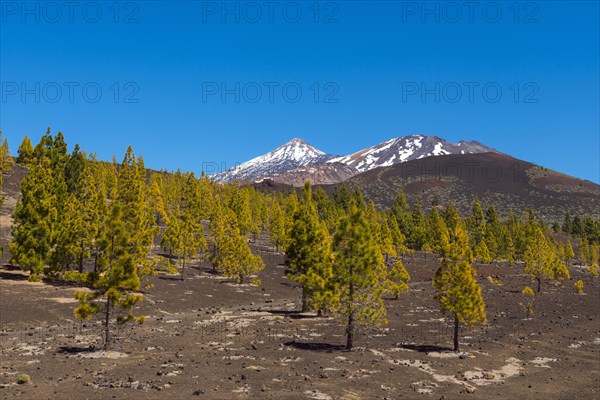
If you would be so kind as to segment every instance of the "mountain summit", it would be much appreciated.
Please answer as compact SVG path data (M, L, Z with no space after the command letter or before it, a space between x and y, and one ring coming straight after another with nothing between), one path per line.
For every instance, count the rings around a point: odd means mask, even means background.
M385 167L426 157L455 154L499 153L495 150L475 141L452 143L436 136L411 135L389 140L346 156L335 156L322 152L301 139L296 138L268 153L253 159L228 170L212 175L213 179L218 182L243 181L250 181L255 182L267 179L300 187L306 180L316 184L327 184L336 183L349 178L357 174L381 167Z
M452 143L436 136L412 135L389 140L379 144L359 151L348 156L335 158L328 162L340 162L354 168L359 172L364 172L376 168L388 166L404 162L420 159L426 157L453 154L468 154L485 153L489 152L498 153L495 149L486 146L474 141L469 142L461 141L458 143Z
M293 170L297 168L312 164L325 162L335 157L322 152L301 139L295 138L272 151L243 163L225 171L216 174L211 177L218 182L243 181L255 181L260 180Z

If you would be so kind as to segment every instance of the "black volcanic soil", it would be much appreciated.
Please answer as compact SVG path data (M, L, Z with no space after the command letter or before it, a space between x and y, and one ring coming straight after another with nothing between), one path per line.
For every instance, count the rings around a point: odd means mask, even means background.
M487 303L488 325L483 329L464 332L461 341L463 353L455 354L446 350L451 344L451 327L437 309L430 281L438 262L431 256L420 253L405 260L412 277L411 291L397 301L387 300L389 324L385 329L360 333L354 351L344 351L344 328L337 320L298 313L300 290L284 277L280 254L262 252L268 268L259 275L263 286L236 285L210 272L208 265L187 269L185 282L165 274L154 278L137 313L149 317L144 325L120 333L121 341L106 354L89 348L99 339L96 323L81 325L73 318L73 287L44 283L27 283L25 274L7 267L0 271L0 398L43 399L157 399L161 398L250 399L499 399L597 399L600 395L600 284L576 267L571 268L572 280L557 288L546 284L534 305L534 319L525 320L520 291L529 281L519 267L478 266L478 276ZM572 282L581 278L585 283L585 295L577 295ZM29 373L32 384L15 385L17 374ZM486 278L491 275L503 282L501 286L491 284Z

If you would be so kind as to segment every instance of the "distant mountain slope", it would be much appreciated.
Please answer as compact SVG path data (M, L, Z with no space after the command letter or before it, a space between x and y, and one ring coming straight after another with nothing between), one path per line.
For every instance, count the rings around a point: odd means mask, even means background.
M501 215L506 217L512 209L517 215L531 207L547 221L562 220L567 211L573 214L600 216L600 186L591 182L578 179L499 153L481 153L483 154L446 155L415 160L392 166L370 170L355 176L346 181L350 187L360 187L366 198L372 200L379 206L385 208L391 206L397 193L401 191L405 192L410 202L420 201L424 209L429 209L434 201L444 204L454 202L463 214L470 212L472 202L476 195L485 204L494 204ZM324 186L327 192L332 192L337 185Z
M295 138L285 144L270 152L243 163L225 171L214 174L211 178L218 182L243 181L257 181L296 169L307 165L325 162L335 157L322 152L301 139Z
M359 151L350 155L337 157L325 153L313 147L301 139L294 139L271 152L253 159L228 170L213 175L213 179L218 182L244 181L257 182L267 178L276 182L299 186L308 181L314 184L328 184L341 182L359 173L373 169L431 156L451 154L466 154L498 151L474 141L470 142L462 141L458 143L452 143L435 136L412 135L393 139Z

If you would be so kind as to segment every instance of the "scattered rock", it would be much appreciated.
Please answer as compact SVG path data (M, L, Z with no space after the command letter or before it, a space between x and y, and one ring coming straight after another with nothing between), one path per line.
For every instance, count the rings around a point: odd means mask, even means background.
M489 372L484 372L482 376L484 379L489 380L493 380L495 379L495 375Z

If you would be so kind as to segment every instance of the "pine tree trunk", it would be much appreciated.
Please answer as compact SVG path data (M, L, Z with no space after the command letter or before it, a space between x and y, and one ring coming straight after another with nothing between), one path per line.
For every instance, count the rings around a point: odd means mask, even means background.
M214 261L215 257L216 259L217 247L215 243L213 246L213 253L212 270L214 272L216 272L216 265Z
M185 263L185 255L183 256L182 265L181 276L181 280L184 281L184 277L185 267L186 266Z
M97 248L94 254L94 274L98 273L97 272L98 262L98 254Z
M457 352L459 351L459 320L456 314L454 314L454 351Z
M323 316L323 311L320 307L317 312L317 316L318 318L322 318Z
M111 298L107 297L106 305L106 309L104 325L104 344L103 348L105 351L108 350L110 337L110 299Z
M304 313L309 311L308 296L307 290L303 287L302 290L302 312Z
M354 335L354 312L350 311L348 318L347 335L347 340L346 349L350 351L353 347Z
M347 340L346 349L350 351L353 347L354 335L354 319L353 298L354 286L351 281L349 289L349 293L350 311L348 317L347 336ZM352 271L351 274L352 277Z

